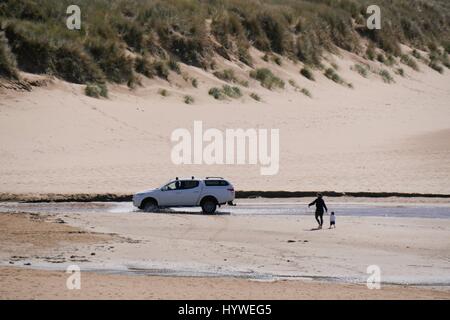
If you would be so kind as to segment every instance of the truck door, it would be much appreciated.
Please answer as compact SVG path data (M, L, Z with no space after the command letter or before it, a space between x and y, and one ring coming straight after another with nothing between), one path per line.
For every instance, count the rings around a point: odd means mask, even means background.
M159 196L158 203L159 205L164 207L177 206L177 203L181 202L180 197L181 199L181 193L182 191L180 187L181 183L180 181L173 181L162 188L160 193Z
M197 205L197 202L200 195L201 187L200 182L197 180L182 180L181 183L181 192L179 196L177 198L178 204L176 205L181 206L193 206Z

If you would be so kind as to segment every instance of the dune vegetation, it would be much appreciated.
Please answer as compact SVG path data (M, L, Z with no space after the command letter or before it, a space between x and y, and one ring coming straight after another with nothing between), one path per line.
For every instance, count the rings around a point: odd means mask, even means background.
M366 9L372 2L368 0L194 0L2 0L0 5L0 77L14 79L18 77L18 71L52 75L72 83L89 84L95 88L101 88L93 84L115 83L126 84L131 87L139 83L139 77L157 77L166 79L171 71L180 74L179 62L209 70L218 77L228 82L246 84L245 79L237 79L231 71L215 69L214 57L219 55L229 60L238 61L254 69L252 76L268 87L282 86L282 82L266 70L257 70L248 49L254 47L267 54L280 66L281 62L278 56L283 56L308 66L301 74L313 81L309 68L321 67L323 52L335 52L339 48L355 53L368 59L377 59L386 63L397 58L413 69L417 69L414 59L418 57L418 52L403 53L400 48L401 43L428 53L420 59L439 72L449 67L448 54L450 50L450 3L446 0L380 0L376 3L382 8L383 30L370 30L365 27ZM66 8L72 4L80 5L82 13L82 30L70 31L66 26ZM334 79L338 79L330 70L327 74ZM95 96L98 90L93 90Z

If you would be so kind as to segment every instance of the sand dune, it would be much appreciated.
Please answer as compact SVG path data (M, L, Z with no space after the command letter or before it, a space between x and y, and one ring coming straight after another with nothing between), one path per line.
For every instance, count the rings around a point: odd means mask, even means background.
M313 82L301 76L298 71L302 67L284 59L282 67L260 60L261 53L252 51L258 66L267 66L286 81L286 89L269 91L252 79L243 99L218 101L208 95L209 88L226 83L200 69L183 65L183 71L199 79L199 89L186 84L180 76L172 74L167 81L143 79L143 86L131 91L121 86L110 86L110 99L99 100L84 96L83 87L55 80L48 87L35 88L31 93L2 89L0 106L0 192L26 193L119 192L129 193L152 186L156 186L175 176L207 175L226 176L241 190L315 190L450 193L450 138L450 73L446 72L442 75L422 64L420 73L404 66L406 77L395 76L395 84L385 84L379 76L371 73L367 80L349 68L362 59L344 51L340 57L332 56L327 59L338 64L340 74L344 80L353 84L354 90L332 82L316 71L317 81ZM172 164L170 157L172 145L170 138L172 131L178 128L192 129L194 120L202 120L205 128L280 128L280 172L274 176L260 176L259 166L244 165L210 166L205 165L177 166ZM248 75L248 69L218 58L219 70L225 66L234 68L238 77ZM313 93L312 99L305 96L288 84L290 78ZM183 97L186 93L196 98L193 105L183 104ZM253 91L262 97L263 102L256 102L247 95ZM170 94L167 98L157 94L159 88L167 88ZM378 63L370 62L373 68L382 68Z

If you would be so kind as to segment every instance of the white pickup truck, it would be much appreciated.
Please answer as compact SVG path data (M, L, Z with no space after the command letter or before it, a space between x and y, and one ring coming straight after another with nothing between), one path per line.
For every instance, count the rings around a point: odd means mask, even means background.
M235 192L232 184L220 177L208 177L204 179L197 179L193 177L190 179L181 179L177 178L157 189L148 190L136 193L133 197L133 205L147 212L151 212L159 208L170 207L193 207L200 206L205 214L212 214L216 211L217 207L226 204L232 205L235 197Z

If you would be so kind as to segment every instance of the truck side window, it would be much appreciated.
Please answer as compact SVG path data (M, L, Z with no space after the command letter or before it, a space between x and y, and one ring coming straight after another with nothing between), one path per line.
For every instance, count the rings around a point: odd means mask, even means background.
M184 189L183 190L187 189L191 189L195 188L199 186L199 181L191 180L183 180L182 182L181 180L181 185L180 189Z
M227 186L230 184L227 181L223 180L204 180L206 186Z

